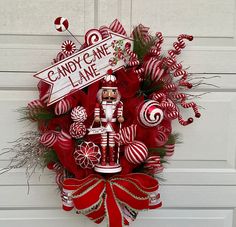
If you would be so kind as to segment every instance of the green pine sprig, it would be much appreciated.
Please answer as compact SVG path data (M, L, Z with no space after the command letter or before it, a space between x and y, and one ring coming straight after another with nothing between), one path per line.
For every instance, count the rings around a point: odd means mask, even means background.
M54 149L49 149L45 151L42 156L42 160L43 166L47 166L48 163L53 162L59 162L58 156L57 155Z
M30 120L34 119L33 120L39 121L43 120L45 121L53 119L56 115L54 113L50 112L46 109L42 108L38 108L30 109L27 107L23 107L21 108L20 108L16 111L19 112L21 115L22 116L18 119L21 121Z
M140 39L139 35L135 34L134 35L134 46L133 51L137 54L138 58L139 61L142 62L145 55L149 52L150 48L154 45L155 39L156 38L152 38L149 43L148 41L147 43Z

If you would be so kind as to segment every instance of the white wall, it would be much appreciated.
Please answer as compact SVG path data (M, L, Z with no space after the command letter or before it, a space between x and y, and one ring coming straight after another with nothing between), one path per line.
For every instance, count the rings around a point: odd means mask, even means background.
M49 65L52 59L60 48L61 42L66 39L65 34L60 34L55 31L53 21L58 16L63 16L69 18L71 31L81 38L87 29L110 23L114 18L119 18L127 30L131 31L132 27L140 22L151 27L152 31L162 31L166 38L166 48L170 45L179 33L188 33L194 35L195 39L184 51L182 57L186 66L191 66L190 71L196 76L205 77L220 76L222 77L206 81L221 87L217 89L203 85L197 92L212 92L200 98L199 103L206 108L202 110L202 118L189 127L182 127L176 124L176 131L182 132L184 143L178 146L175 155L162 176L167 179L162 183L161 192L164 207L159 210L141 213L138 220L131 226L192 227L232 227L236 225L233 221L236 207L236 172L235 168L236 138L236 79L235 0L115 0L56 0L0 0L0 106L1 110L0 127L0 149L9 146L6 141L12 141L28 128L27 124L17 122L18 114L13 110L22 106L38 95L35 88L37 80L32 78L33 73ZM50 172L38 173L31 179L30 193L28 196L25 177L23 169L19 169L0 176L0 226L6 227L57 226L96 226L82 217L60 210L60 199L55 185L53 176ZM8 162L8 155L0 156L0 167L4 167Z

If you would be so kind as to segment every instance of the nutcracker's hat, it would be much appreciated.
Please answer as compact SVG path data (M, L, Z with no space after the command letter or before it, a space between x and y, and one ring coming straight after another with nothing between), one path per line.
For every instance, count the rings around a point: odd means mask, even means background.
M109 75L106 75L102 81L102 88L111 89L117 89L117 81L115 76L111 74L112 75L107 74Z

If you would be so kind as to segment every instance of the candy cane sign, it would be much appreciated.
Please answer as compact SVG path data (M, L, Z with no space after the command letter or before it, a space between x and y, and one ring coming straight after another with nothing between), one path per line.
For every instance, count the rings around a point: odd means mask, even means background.
M97 30L94 29L89 31L85 37L86 43L90 45L86 48L78 52L35 74L34 77L38 78L51 85L50 90L50 96L49 100L47 104L48 106L60 100L66 96L70 93L74 92L83 88L103 78L106 74L108 69L115 71L125 66L125 62L127 57L128 57L125 52L125 45L127 42L133 45L133 40L127 37L113 32L109 32L109 37L102 39ZM124 57L116 62L116 64L110 64L110 60L115 56L117 51L112 47L112 41L119 41L124 44L122 49L124 53Z

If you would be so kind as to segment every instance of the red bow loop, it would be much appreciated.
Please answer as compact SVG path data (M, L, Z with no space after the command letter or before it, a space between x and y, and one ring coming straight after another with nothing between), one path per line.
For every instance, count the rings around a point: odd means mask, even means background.
M129 207L135 210L141 210L151 208L150 204L151 200L150 193L155 193L158 188L158 181L145 174L140 174L129 174L124 176L120 175L112 177L108 180L106 180L99 175L91 175L86 178L82 180L79 180L71 178L64 181L63 187L63 191L67 193L68 197L67 198L71 202L72 201L76 209L81 213L85 215L97 223L101 222L106 214L109 220L109 226L116 227L122 227L123 221L122 204L125 204ZM63 200L63 205L65 202Z

